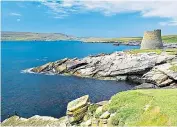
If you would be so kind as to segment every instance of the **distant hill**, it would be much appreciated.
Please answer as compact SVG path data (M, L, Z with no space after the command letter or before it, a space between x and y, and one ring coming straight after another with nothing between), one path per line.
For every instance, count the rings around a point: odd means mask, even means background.
M16 32L2 31L1 34L1 40L4 41L49 41L66 40L76 40L86 42L102 42L106 43L125 42L129 42L134 41L141 42L142 38L143 37L131 37L113 38L105 38L99 37L101 38L93 37L77 37L64 34L60 33L41 33L23 32ZM164 35L166 36L162 36L162 38L163 42L168 43L177 43L177 35Z
M37 41L49 41L64 40L77 40L77 37L71 36L65 34L59 33L40 33L24 32L12 32L2 31L1 34L1 39L4 41L32 41L30 40Z

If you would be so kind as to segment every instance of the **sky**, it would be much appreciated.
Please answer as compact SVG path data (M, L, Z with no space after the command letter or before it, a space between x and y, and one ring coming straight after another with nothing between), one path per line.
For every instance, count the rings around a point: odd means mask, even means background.
M17 1L5 1L1 2L1 8L2 12L1 14L2 20L1 25L1 31L8 31L27 32L50 33L62 33L79 37L122 37L139 36L143 36L143 32L147 30L161 29L163 35L177 34L177 0L170 1L158 0L154 1L150 0L139 0L135 1L131 0L104 0L100 1L96 0L64 0L60 1Z

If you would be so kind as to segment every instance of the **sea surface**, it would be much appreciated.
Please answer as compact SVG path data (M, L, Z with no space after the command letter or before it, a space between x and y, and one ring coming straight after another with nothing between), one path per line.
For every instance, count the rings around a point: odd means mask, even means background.
M84 95L89 94L91 102L98 102L103 100L107 100L113 95L121 91L123 91L133 88L132 84L124 82L108 81L104 81L93 79L75 77L75 76L48 75L36 74L21 73L22 70L47 63L47 62L54 61L68 57L69 58L74 58L76 57L81 58L90 55L101 53L110 53L115 51L119 51L133 49L138 49L140 46L124 46L126 45L114 46L113 44L95 43L85 43L74 41L67 41L45 42L42 41L38 42L14 42L1 42L1 54L2 58L1 65L1 103L1 121L2 121L12 115L16 114L27 118L35 115L48 116L52 116L57 118L65 115L67 103L72 100Z

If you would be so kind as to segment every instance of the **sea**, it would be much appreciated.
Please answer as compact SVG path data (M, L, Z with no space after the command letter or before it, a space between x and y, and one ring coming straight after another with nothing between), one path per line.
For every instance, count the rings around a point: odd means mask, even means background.
M139 46L132 46L122 45L116 46L112 44L104 43L85 43L77 41L11 41L1 42L1 121L13 115L18 115L22 117L28 118L34 115L51 116L57 118L64 116L66 112L67 103L73 100L84 95L89 95L91 102L97 102L110 99L110 97L119 92L128 90L133 88L133 84L123 81L107 81L99 80L88 78L84 78L72 76L52 75L37 74L23 73L22 70L33 67L42 65L43 64L65 58L81 58L85 57L89 55L94 55L102 53L111 53L117 51L121 51L133 49L139 49Z

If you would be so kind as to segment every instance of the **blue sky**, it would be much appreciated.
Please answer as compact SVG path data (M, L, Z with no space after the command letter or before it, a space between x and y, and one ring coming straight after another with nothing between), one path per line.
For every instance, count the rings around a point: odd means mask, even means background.
M62 33L82 37L87 37L91 36L96 37L115 37L138 36L142 36L145 30L162 29L162 35L173 34L177 34L177 13L176 9L177 1L158 1L154 2L152 1L148 2L136 1L112 1L108 0L100 1L94 0L96 1L81 0L83 1L67 0L57 2L56 1L48 2L44 1L38 2L24 2L10 1L2 2L1 6L2 10L2 31L14 31L29 32L52 33Z

